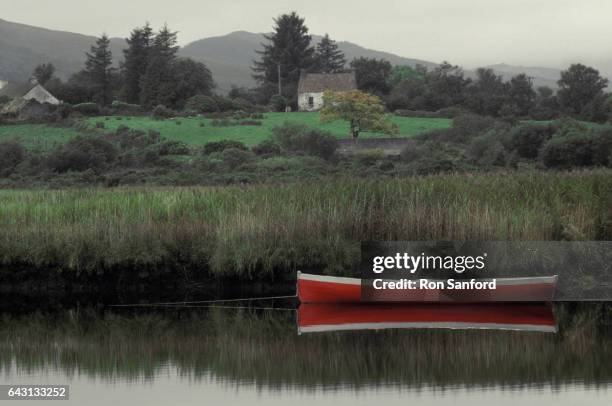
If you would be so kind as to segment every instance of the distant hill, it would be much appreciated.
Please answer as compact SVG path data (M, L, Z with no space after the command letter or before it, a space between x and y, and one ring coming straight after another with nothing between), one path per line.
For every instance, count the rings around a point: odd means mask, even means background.
M80 34L46 29L0 20L0 79L12 82L22 82L27 80L36 66L41 63L52 62L56 67L58 76L66 80L71 74L83 68L86 53L95 41L94 37ZM245 86L254 86L251 69L252 61L258 57L256 51L261 49L265 34L237 31L226 35L201 39L188 44L180 50L180 55L204 62L212 72L220 92L227 92L232 85ZM369 49L347 41L339 41L338 45L349 61L359 56L388 59L394 65L423 65L429 68L435 67L436 63L418 59L402 57L391 53ZM507 79L518 73L524 72L533 77L535 86L549 86L556 89L556 82L559 78L560 70L551 68L514 66L502 64L488 66ZM111 38L111 48L116 64L123 59L122 49L126 46L125 40L120 38ZM318 43L322 37L313 34L313 42ZM474 72L466 70L466 76L474 77Z
M508 80L517 74L524 73L533 78L534 84L536 87L541 86L547 86L555 89L558 87L557 82L560 78L561 70L552 68L532 67L516 66L504 64L487 65L487 67L492 69L504 77L504 79Z
M86 53L95 41L95 37L78 34L35 27L6 21L0 19L0 79L12 82L22 82L27 80L36 66L42 63L52 63L57 69L56 75L63 79L67 79L69 75L83 68ZM125 40L114 38L111 41L111 49L116 60L119 60L118 56L123 56L121 51L125 46Z
M181 49L181 55L206 63L211 70L220 90L227 91L232 84L243 86L254 86L250 68L253 60L258 58L256 51L262 49L262 45L265 41L264 34L260 33L252 33L244 31L237 31L223 36L211 37L192 42ZM338 46L345 54L349 61L359 56L386 59L395 65L408 65L413 66L419 64L429 67L435 67L435 63L418 59L406 58L390 53L368 49L347 41L339 41ZM322 37L317 35L313 35L313 42L318 43Z

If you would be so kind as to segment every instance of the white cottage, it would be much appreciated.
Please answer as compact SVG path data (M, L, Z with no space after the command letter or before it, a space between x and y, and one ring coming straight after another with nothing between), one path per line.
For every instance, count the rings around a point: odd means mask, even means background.
M307 73L303 71L300 76L298 87L298 107L299 111L317 111L323 107L323 93L326 91L343 92L357 90L357 85L354 71L339 73Z

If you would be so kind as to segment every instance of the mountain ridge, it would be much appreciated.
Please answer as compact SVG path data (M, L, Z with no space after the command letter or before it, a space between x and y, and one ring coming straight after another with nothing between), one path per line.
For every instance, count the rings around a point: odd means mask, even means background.
M0 79L11 81L26 81L37 64L53 62L57 70L57 76L64 80L73 73L83 68L85 60L85 54L94 43L96 38L92 36L0 20ZM228 92L232 85L249 87L255 85L250 67L257 56L256 50L261 49L261 44L265 41L264 34L240 30L226 34L204 38L189 43L180 49L179 56L192 58L206 64L212 72L220 92ZM370 49L348 41L338 41L338 46L345 54L348 61L361 56L388 60L395 65L413 65L420 64L430 68L437 66L437 63L420 59L403 57L393 53ZM507 79L518 73L524 72L533 77L535 86L549 86L555 88L560 73L559 69L543 67L525 67L499 63L488 66ZM111 41L111 49L117 67L123 58L122 50L126 47L125 39L113 37ZM312 35L313 43L318 43L322 37L318 35ZM466 74L469 78L474 76L474 71L465 69Z

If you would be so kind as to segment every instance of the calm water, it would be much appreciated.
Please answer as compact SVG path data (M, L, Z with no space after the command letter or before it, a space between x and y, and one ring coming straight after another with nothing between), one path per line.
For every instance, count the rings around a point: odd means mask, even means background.
M513 405L517 403L547 405L612 405L612 331L610 324L611 306L564 304L554 308L558 332L482 330L409 329L328 332L297 335L296 312L281 310L210 309L183 309L115 312L87 309L76 309L48 312L2 313L0 332L0 382L10 384L70 384L71 400L62 404L89 405L197 405L209 404L288 405L370 405L377 401L392 406L416 401L425 405ZM41 404L22 400L19 404Z

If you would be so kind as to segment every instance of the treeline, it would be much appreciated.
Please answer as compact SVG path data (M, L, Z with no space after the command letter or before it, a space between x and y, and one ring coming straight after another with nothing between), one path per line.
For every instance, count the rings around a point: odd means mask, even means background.
M608 81L596 69L580 64L573 64L561 73L556 90L545 86L534 88L533 80L525 74L518 74L507 81L490 68L479 68L471 78L458 66L445 62L433 68L421 66L393 66L388 60L362 57L356 58L349 62L334 40L326 34L316 46L303 19L294 12L276 17L272 33L265 36L267 43L257 52L259 56L251 68L258 86L252 88L234 87L229 94L230 99L249 106L258 106L275 111L285 111L286 107L297 108L297 88L301 71L330 73L354 70L359 90L380 96L389 111L407 115L426 115L453 117L466 112L507 119L529 119L546 120L569 117L587 121L604 122L612 119L612 97L607 91ZM118 69L114 68L108 38L102 35L87 55L84 69L73 75L65 84L53 76L53 65L38 66L34 74L51 92L64 101L72 104L90 102L105 106L115 101L141 105L148 111L159 105L175 109L183 109L188 99L194 96L212 96L214 83L211 73L205 65L187 58L178 58L177 34L165 26L155 33L148 24L134 29L127 40L128 48L124 50L124 60Z
M135 28L127 39L128 47L123 51L124 58L119 68L114 67L109 38L105 35L100 36L87 54L84 69L74 74L64 83L53 76L54 67L49 64L38 66L33 75L57 97L65 102L73 104L92 102L102 106L108 106L114 101L118 100L132 104L138 104L149 110L159 105L182 110L188 98L197 95L211 95L215 85L210 71L204 64L191 59L178 57L177 34L164 25L157 33L148 24Z
M530 118L540 120L547 120L567 116L587 121L604 122L612 119L612 100L610 94L605 92L608 82L593 68L580 64L574 64L561 73L556 93L551 87L542 86L535 89L531 78L525 74L519 74L506 81L489 68L477 68L475 78L467 78L462 68L445 62L431 70L418 66L414 69L406 66L390 68L384 61L379 61L377 69L381 72L389 72L388 76L380 73L381 81L369 90L382 94L389 110L435 111L451 108L458 108L482 115L505 118Z
M531 78L525 74L519 74L507 81L489 68L478 68L472 79L458 66L445 62L432 69L421 66L393 66L388 60L362 57L356 58L347 65L345 56L338 48L337 44L326 35L315 48L303 18L292 12L276 19L273 33L266 36L268 42L259 53L261 58L253 65L254 78L258 81L258 88L254 91L262 102L273 101L273 105L279 104L278 83L280 79L282 98L280 102L293 107L297 106L297 86L301 70L330 73L351 69L355 71L357 83L359 89L382 97L389 111L408 110L415 112L436 112L442 109L456 109L494 117L513 118L553 119L566 116L589 121L602 122L612 118L612 100L610 94L605 92L609 81L595 69L581 64L574 64L561 73L558 83L558 90L543 86L535 89Z

